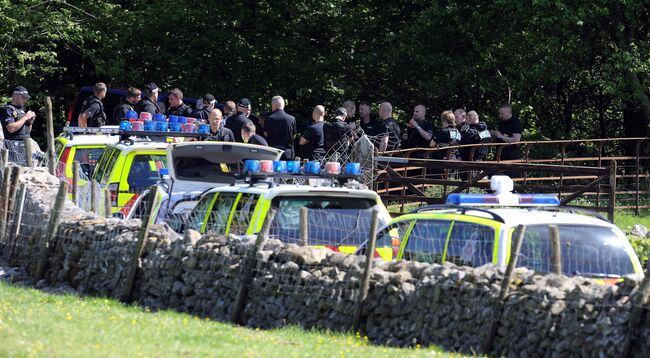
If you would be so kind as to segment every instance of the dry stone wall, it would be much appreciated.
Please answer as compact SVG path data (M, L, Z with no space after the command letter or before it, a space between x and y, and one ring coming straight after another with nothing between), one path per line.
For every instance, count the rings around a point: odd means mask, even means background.
M586 357L619 356L627 333L627 326L632 308L631 297L638 289L638 282L631 280L615 285L601 285L589 279L537 274L524 268L516 269L514 283L501 316L497 300L503 273L492 267L473 268L410 262L382 262L376 259L370 275L370 290L363 306L361 329L374 343L401 346L436 344L450 350L470 353L479 352L493 322L500 317L500 325L494 344L496 356L519 357L582 356ZM352 329L355 308L359 297L365 257L346 255L322 249L286 245L270 239L258 251L252 238L242 238L205 235L190 230L180 236L163 224L152 226L140 260L132 295L135 302L153 309L172 309L218 320L229 320L242 282L245 262L252 262L252 278L241 322L252 327L272 328L292 324L304 327L348 331ZM84 212L68 203L48 260L49 265L44 278L52 284L67 284L81 293L119 298L123 291L129 263L135 249L141 221L106 219ZM0 245L0 255L32 271L43 232L39 227L46 226L56 184L55 180L37 179L48 175L38 172L29 172L22 177L32 182L27 201L40 223L26 222L21 237L5 239ZM636 356L650 356L650 328L646 323L641 331L634 350Z

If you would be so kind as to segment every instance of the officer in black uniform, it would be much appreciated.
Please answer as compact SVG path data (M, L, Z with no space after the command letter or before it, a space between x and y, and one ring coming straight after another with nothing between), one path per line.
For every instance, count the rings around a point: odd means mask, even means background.
M107 119L102 101L105 97L108 89L104 83L98 82L93 87L93 95L89 96L83 103L78 119L78 127L98 127L106 125Z
M328 153L332 154L335 152L339 154L339 157L346 152L349 144L351 127L345 121L348 116L348 111L344 107L340 107L336 110L334 119L330 122L326 122L323 127L323 129L325 140L325 148Z
M169 92L168 97L169 102L170 106L167 110L167 115L173 115L185 117L191 117L193 112L191 107L183 102L184 94L179 88L175 88Z
M422 105L415 106L413 115L411 120L409 121L407 129L407 135L406 148L424 148L428 147L433 136L433 125L425 119L426 113L426 107ZM428 158L428 152L424 151L415 151L410 154L410 157L415 158Z
M239 102L237 106L237 113L230 116L226 122L225 126L230 129L233 133L235 137L236 142L244 143L244 140L242 139L241 132L242 126L246 123L251 121L248 118L251 112L251 104L250 100L246 98L242 98Z
M520 120L512 114L512 106L509 104L505 104L499 107L499 114L500 120L497 129L490 132L492 136L497 142L506 143L512 143L521 141L523 129ZM501 153L500 160L513 160L521 158L521 153L518 145L511 145L504 147Z
M192 117L196 118L199 120L207 123L210 114L215 107L216 103L216 98L211 94L207 93L203 96L202 103L202 107L193 113Z
M379 130L379 123L376 119L372 117L371 112L371 106L366 102L362 101L359 105L359 112L360 120L359 125L366 135L370 137L373 137L377 135Z
M223 127L222 122L223 115L220 109L214 108L210 114L209 118L210 132L210 136L205 139L207 140L216 141L231 142L235 141L234 135L230 129Z
M466 123L461 128L461 145L485 143L483 144L491 143L491 135L486 123L479 121L479 117L476 111L468 111L466 117ZM472 159L475 161L481 161L485 159L488 151L488 146L476 147L474 150L474 155ZM469 162L472 148L471 146L466 148L461 148L460 153L461 159Z
M18 86L13 89L11 102L7 103L0 111L0 124L1 122L4 137L3 146L9 150L9 160L21 164L25 164L24 159L24 148L23 139L30 137L31 128L36 116L33 111L25 111L25 105L30 96L26 88L22 86Z
M380 104L379 109L380 125L378 133L379 150L380 152L385 151L396 150L400 148L401 129L400 129L399 125L392 115L393 108L389 102L384 102Z
M267 141L263 137L256 133L256 129L255 124L251 121L247 121L249 122L244 123L241 129L241 135L244 141L244 143L260 145L264 146L268 146Z
M122 119L126 118L126 113L129 111L135 110L134 107L141 99L141 91L134 87L128 87L127 94L125 99L121 101L121 103L117 105L113 111L113 121L109 124L119 124Z
M284 151L282 158L282 160L291 160L295 157L294 140L297 130L295 117L284 112L285 100L280 96L273 97L271 102L272 112L266 115L264 122L264 132L265 130L267 140L270 146Z
M303 157L312 160L322 160L326 153L325 148L324 129L325 121L324 122L325 108L321 105L317 105L314 109L312 113L313 124L308 127L299 140L299 144L302 148L301 152Z
M441 116L441 120L442 128L434 130L432 139L430 143L430 147L443 147L459 145L462 137L460 131L455 127L456 123L456 119L452 111L444 111ZM440 160L444 159L451 160L457 160L458 156L458 150L456 149L452 150L448 157L447 154L447 150L442 150L434 151L432 154L431 159L436 159Z
M143 93L144 95L141 100L137 104L135 108L137 112L146 112L151 113L152 117L156 114L165 114L165 108L157 101L159 92L158 86L154 83L147 83L143 88Z

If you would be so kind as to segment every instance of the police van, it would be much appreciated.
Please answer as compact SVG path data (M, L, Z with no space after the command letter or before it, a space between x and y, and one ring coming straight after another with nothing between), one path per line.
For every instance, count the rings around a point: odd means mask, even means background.
M70 127L64 128L62 133L55 140L55 154L58 160L57 171L57 176L70 180L73 176L73 163L76 161L80 163L81 174L82 178L90 178L97 162L108 145L117 143L119 139L117 135L118 130L118 126L104 126L99 128L84 128Z
M624 277L643 277L643 270L636 254L623 232L599 214L578 208L559 206L559 198L549 195L512 194L513 184L511 179L505 176L493 176L491 186L496 194L450 194L445 205L433 205L420 208L411 213L395 218L378 233L376 254L386 260L406 260L441 263L450 262L460 265L474 266L491 265L505 267L510 259L515 230L518 225L526 225L517 265L543 272L551 272L551 225L557 226L559 234L562 273L569 276L575 275L598 278L604 282L613 283Z

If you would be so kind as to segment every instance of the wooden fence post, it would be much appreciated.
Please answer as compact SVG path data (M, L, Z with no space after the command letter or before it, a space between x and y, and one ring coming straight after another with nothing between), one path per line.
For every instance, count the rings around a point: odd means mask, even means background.
M559 229L557 225L549 225L549 234L551 253L551 272L558 275L562 275L561 260L561 249L560 240Z
M32 168L30 167L34 167L33 159L32 154L33 154L31 138L29 137L23 139L24 146L25 148L25 152L26 166Z
M148 189L149 195L146 208L138 235L135 249L129 262L126 280L120 298L122 302L129 303L131 300L133 286L139 265L140 265L140 260L145 244L147 236L150 218L154 208L156 198L157 186L153 186Z
M616 205L616 193L617 181L616 177L617 167L617 163L614 159L610 163L610 177L609 182L610 186L609 191L608 214L608 219L612 222L614 222L615 209Z
M21 183L18 190L17 197L17 205L15 205L14 215L14 219L12 227L10 233L10 237L14 238L18 237L20 230L20 226L21 224L24 205L26 194L26 183Z
M9 169L14 167L5 167L3 175L2 188L2 192L1 190L2 195L0 198L0 221L1 219L0 225L5 224L7 219L8 213L8 207L10 187L10 178L11 174Z
M7 167L9 160L9 153L8 149L4 148L3 147L0 151L1 155L2 165L3 167Z
M48 167L50 175L55 175L56 173L57 162L55 153L54 148L54 139L53 116L52 103L51 99L48 95L45 99L46 128L47 132L47 149Z
M20 174L21 168L16 166L12 166L8 172L9 173L8 178L4 185L3 195L7 195L2 200L2 204L1 208L2 212L0 214L0 240L4 240L6 232L9 219L9 214L12 210L15 202L14 197L16 192L17 184Z
M257 259L257 254L262 248L269 234L271 224L276 214L276 208L270 208L264 221L261 229L257 236L255 244L255 252L248 254L243 260L243 264L241 284L238 294L231 313L231 322L238 324L240 323L242 314L246 301L248 295L249 287L253 279L254 273L253 266L256 265Z
M520 251L526 229L526 225L519 225L514 234L514 246L511 252L507 268L502 281L496 308L497 315L493 321L487 337L483 343L482 351L484 355L492 352L500 321L503 314L505 303L509 293L512 280L517 263L518 256Z
M80 168L80 164L77 160L73 162L72 185L72 200L74 204L81 207L81 206L79 202L79 188Z
M107 187L103 189L104 195L104 201L103 201L105 213L105 217L110 218L112 217L112 209L111 202L110 191Z
M647 314L646 307L650 297L650 270L647 270L644 278L638 290L632 297L632 310L630 313L626 335L621 356L622 358L632 357L633 348L638 338L638 331L644 314Z
M366 259L361 284L359 297L358 295L355 311L353 325L355 332L359 332L364 303L368 295L369 287L370 273L372 269L377 236L378 216L378 210L373 208L371 216L371 223L369 233L368 232L369 238L366 248Z
M61 181L59 186L54 205L51 211L50 217L45 236L40 244L40 252L35 274L35 280L38 281L42 279L48 264L49 256L52 246L52 242L56 234L58 228L61 211L63 209L67 194L67 189L68 185L66 181Z
M308 219L308 210L305 206L300 209L300 246L308 246L309 239L308 238L309 233L308 226L309 226Z
M90 204L90 211L96 214L98 214L98 193L97 182L93 180L90 180L89 186L90 190L90 199L91 197Z

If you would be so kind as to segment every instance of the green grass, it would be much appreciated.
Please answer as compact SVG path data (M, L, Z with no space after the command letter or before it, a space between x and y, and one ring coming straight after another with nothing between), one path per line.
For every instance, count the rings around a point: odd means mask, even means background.
M140 307L124 305L108 299L48 294L37 290L13 286L0 282L0 356L97 357L176 357L180 356L257 357L322 357L455 356L433 348L399 349L370 345L367 339L351 334L341 334L318 332L308 332L296 327L265 331L244 328L169 311L152 313Z
M640 224L645 226L650 229L650 210L641 210L640 215L636 216L633 212L627 211L617 211L615 214L615 224L622 230L627 233L631 230L634 224ZM650 238L641 238L633 236L628 236L629 240L636 252L643 266L646 267L650 253Z

